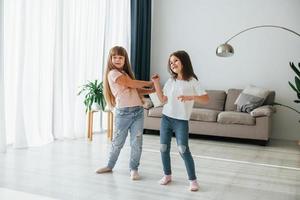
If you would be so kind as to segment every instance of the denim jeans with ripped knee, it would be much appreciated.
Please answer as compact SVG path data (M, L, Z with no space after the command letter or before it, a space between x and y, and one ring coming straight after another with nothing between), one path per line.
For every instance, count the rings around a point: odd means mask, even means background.
M130 143L131 149L129 167L130 170L138 170L139 165L142 151L143 133L144 119L144 112L143 107L139 106L134 107L116 108L115 113L115 129L113 137L111 149L108 164L109 168L113 169L116 163L121 150L126 140L129 130L130 134Z
M163 166L163 170L165 175L171 175L172 171L171 170L171 163L170 156L171 140L173 135L173 131L175 134L176 140L179 152L185 164L189 180L195 180L196 178L194 161L189 148L188 143L188 132L189 134L188 120L180 120L168 117L169 116L163 115L162 118L161 122L160 135L160 141L161 147L160 149Z

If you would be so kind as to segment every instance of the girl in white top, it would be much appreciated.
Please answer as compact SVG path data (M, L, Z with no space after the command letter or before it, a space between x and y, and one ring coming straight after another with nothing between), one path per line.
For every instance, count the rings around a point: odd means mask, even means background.
M172 178L171 177L172 172L171 169L170 154L171 140L174 131L179 151L179 152L185 163L186 168L189 180L190 180L190 191L197 191L199 187L195 173L194 161L191 154L188 143L189 133L188 121L190 118L194 101L202 103L208 103L208 95L201 87L197 77L194 72L189 55L184 51L176 51L169 56L168 69L172 77L168 79L162 91L159 83L160 79L158 75L154 75L152 78L156 92L161 102L164 103L163 110L163 116L161 121L160 136L160 140L161 148L160 148L164 174L163 178L159 181L161 185L166 185L171 182Z
M127 52L123 47L115 46L110 51L106 70L104 78L104 96L109 107L114 108L114 122L115 126L110 154L108 162L106 166L97 170L96 173L107 173L112 171L116 163L121 150L126 140L129 130L130 134L130 141L131 151L129 165L131 180L139 180L139 176L138 169L142 151L142 139L144 119L144 112L141 94L148 94L154 92L154 90L145 88L146 87L150 88L154 85L152 81L147 81L135 80L133 73L131 69Z

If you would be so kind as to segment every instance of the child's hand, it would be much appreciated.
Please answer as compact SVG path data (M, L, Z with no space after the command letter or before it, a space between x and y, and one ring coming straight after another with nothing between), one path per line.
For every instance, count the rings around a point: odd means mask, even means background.
M148 82L150 82L150 83L149 87L152 88L154 87L154 82L152 80Z
M159 82L160 78L158 74L154 74L153 76L152 74L151 80L154 82Z
M177 99L182 102L190 101L194 100L193 96L189 96L181 95L182 96L178 96Z
M151 78L155 78L153 79L158 78L159 78L159 75L157 74L153 74Z

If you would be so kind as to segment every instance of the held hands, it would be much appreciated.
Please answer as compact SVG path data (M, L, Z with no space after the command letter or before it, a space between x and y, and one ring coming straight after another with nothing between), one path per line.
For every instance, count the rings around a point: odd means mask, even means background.
M149 81L149 87L152 88L154 87L154 83L151 79L151 81Z
M182 102L190 101L194 100L194 96L190 96L180 95L182 96L178 96L177 99Z
M150 80L149 82L148 91L149 95L151 93L154 93L156 90L155 89L153 80Z
M156 91L155 87L153 87L149 89L149 93L155 93Z

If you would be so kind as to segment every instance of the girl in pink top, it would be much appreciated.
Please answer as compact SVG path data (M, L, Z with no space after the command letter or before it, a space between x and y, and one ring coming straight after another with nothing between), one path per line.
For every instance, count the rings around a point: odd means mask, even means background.
M115 126L112 143L108 164L104 167L97 170L96 173L107 173L112 171L117 161L120 152L126 140L129 130L130 134L130 140L131 150L129 167L130 171L131 180L138 180L139 178L138 170L142 149L142 140L144 117L142 94L148 94L154 92L152 81L145 81L135 80L133 73L131 69L127 52L123 47L115 46L110 51L106 70L104 78L104 94L107 104L110 108L114 108Z

